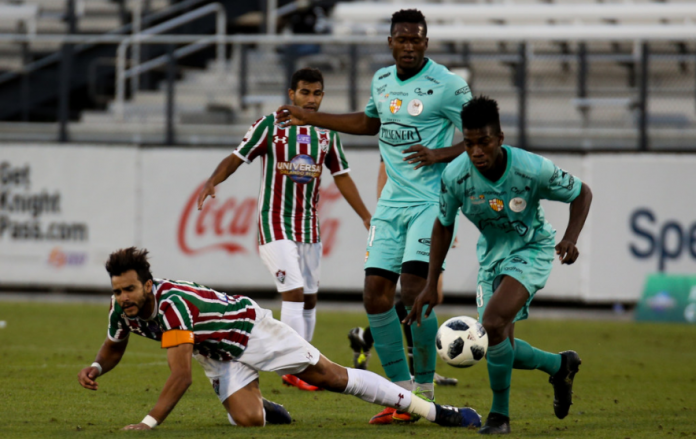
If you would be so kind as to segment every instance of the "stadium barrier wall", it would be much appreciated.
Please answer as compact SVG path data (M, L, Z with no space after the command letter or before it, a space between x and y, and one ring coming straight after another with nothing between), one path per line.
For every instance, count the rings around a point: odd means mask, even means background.
M108 279L102 265L112 250L131 245L146 246L152 253L153 271L157 276L191 280L233 291L237 288L274 289L273 281L258 257L256 242L256 202L260 179L260 164L242 165L235 175L219 186L215 200L208 199L202 212L196 209L197 191L229 149L182 149L91 146L5 145L0 150L0 286L108 288ZM558 165L591 185L595 197L588 222L578 244L582 256L573 266L560 266L557 260L547 287L537 295L548 299L593 302L638 302L647 273L659 272L694 274L696 270L696 215L691 196L696 183L696 154L612 154L576 155L546 154ZM324 173L319 208L324 249L321 284L323 292L362 290L366 232L359 218L342 198L329 174ZM479 232L461 216L457 247L450 252L445 279L446 294L473 296L476 286L475 247ZM379 158L378 151L347 151L352 176L370 210L374 212ZM567 225L568 205L543 201L548 220L557 228L559 241Z

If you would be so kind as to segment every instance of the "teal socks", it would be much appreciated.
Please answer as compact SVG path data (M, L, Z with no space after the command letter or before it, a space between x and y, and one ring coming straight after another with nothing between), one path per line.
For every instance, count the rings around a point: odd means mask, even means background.
M512 346L509 339L505 339L504 341L494 346L489 346L487 354L487 363L489 375L490 386L493 392L493 403L491 408L491 412L498 413L509 417L509 401L510 387L513 364L515 357L515 350Z
M369 314L367 315L374 341L374 347L378 355L384 370L387 376L392 382L411 381L411 377L405 353L401 325L396 311L393 306L389 311L379 314Z
M426 319L424 307L421 319L421 327L414 323L410 326L413 339L413 361L416 385L421 384L432 385L434 378L437 354L436 345L436 337L438 329L438 321L434 311ZM407 312L411 312L411 307L406 307Z
M523 340L515 339L514 358L513 368L518 369L532 370L536 369L541 370L550 375L556 374L560 368L561 364L561 355L542 351L533 347Z

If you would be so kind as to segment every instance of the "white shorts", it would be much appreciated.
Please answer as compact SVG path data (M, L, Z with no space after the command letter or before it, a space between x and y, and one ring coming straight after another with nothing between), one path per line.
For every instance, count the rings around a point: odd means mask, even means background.
M304 294L316 294L319 288L322 248L322 243L300 243L285 239L270 242L259 247L259 253L263 262L274 278L278 292L284 292L300 288L304 288Z
M257 316L248 341L247 347L241 356L235 360L229 361L221 361L210 359L199 354L193 355L203 368L221 402L224 402L227 398L259 377L258 371L275 372L279 375L302 373L308 366L317 364L321 355L319 351L305 340L294 330L285 324L274 319L271 311L260 307L254 302Z

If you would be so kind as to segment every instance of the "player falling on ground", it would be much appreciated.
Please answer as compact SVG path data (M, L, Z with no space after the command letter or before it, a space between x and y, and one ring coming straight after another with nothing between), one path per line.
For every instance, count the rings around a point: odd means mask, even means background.
M308 341L312 340L316 322L316 308L322 250L319 225L316 211L323 167L328 167L340 192L369 228L370 216L349 173L349 168L338 134L334 131L318 128L308 125L283 128L274 125L274 115L268 115L258 120L248 131L239 147L219 164L205 185L198 198L199 211L207 196L215 197L215 187L235 172L242 163L250 163L257 157L262 156L263 180L259 195L259 253L264 264L274 277L277 290L282 295L281 321L293 328ZM318 112L324 95L322 74L318 69L305 68L293 73L289 94L292 103L308 112ZM305 390L320 390L302 382L292 375L283 377L283 383Z
M351 348L353 351L353 364L355 368L362 369L367 369L369 360L374 342L370 326L365 328L359 327L352 328L349 332L348 336ZM408 364L411 375L415 374L413 363L413 339L410 326L404 323L402 327L406 343ZM380 156L380 163L377 181L377 198L379 198L388 178L385 167L384 162ZM458 380L454 378L450 378L434 373L434 382L436 385L451 386L458 384ZM404 320L408 313L402 300L398 300L395 304L395 308L399 320ZM442 275L437 288L442 289Z
M428 46L427 27L423 14L416 10L401 10L392 15L391 36L387 39L396 64L377 71L372 79L371 97L364 112L337 115L307 111L297 107L285 106L278 109L278 122L293 125L309 124L352 134L371 135L379 134L379 146L389 178L380 198L368 233L365 269L364 302L379 358L389 379L407 390L414 388L403 345L400 323L394 305L395 289L400 276L402 300L409 307L424 286L428 270L430 232L438 211L438 199L441 174L446 164L464 151L463 143L451 146L455 127L461 128L460 108L472 97L465 80L424 56ZM437 319L432 313L420 327L412 327L414 346L415 388L429 398L434 398L434 377L436 361L435 337L438 329ZM411 422L416 418L389 408L374 417L370 423Z
M421 309L427 313L442 300L436 286L439 270L433 269L445 259L454 230L454 222L459 210L481 231L476 254L480 264L476 297L480 320L488 333L487 363L493 398L492 409L480 434L506 434L510 432L509 397L512 369L537 369L548 373L554 388L554 412L562 420L568 413L572 400L572 384L582 360L573 350L555 354L542 351L513 336L515 322L527 318L529 306L536 292L544 287L550 274L554 257L554 248L562 264L573 264L579 255L576 244L589 211L592 195L589 187L574 176L559 168L546 158L503 144L505 134L501 131L497 102L486 97L476 97L461 111L467 153L451 162L443 174L440 198L440 214L433 227L429 274L426 286L416 300L407 322L421 321ZM546 221L540 199L555 200L570 204L569 222L564 235L559 243L555 244L555 229Z
M123 430L149 430L164 422L192 382L192 357L200 363L228 414L228 418L234 426L262 426L266 423L286 424L292 422L289 413L281 406L263 399L259 387L259 371L273 371L280 375L295 374L308 383L335 392L353 395L370 402L404 409L443 426L467 427L480 425L480 416L472 409L441 406L419 398L372 372L345 368L330 361L292 328L274 319L270 310L261 308L249 297L224 294L195 283L152 278L146 251L132 247L112 252L106 264L113 292L107 337L92 365L83 369L78 376L79 383L87 389L98 390L96 378L116 367L125 352L131 332L161 342L162 348L167 348L167 358L171 372L155 405L140 423L126 426Z

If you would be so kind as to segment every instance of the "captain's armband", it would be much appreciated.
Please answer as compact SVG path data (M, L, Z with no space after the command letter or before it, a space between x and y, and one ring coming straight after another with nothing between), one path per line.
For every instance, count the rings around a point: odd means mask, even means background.
M194 335L193 331L181 330L170 330L162 334L162 339L161 346L163 349L177 346L183 344L194 344Z

